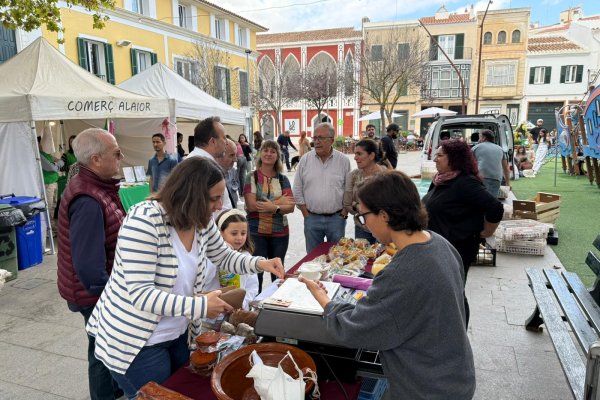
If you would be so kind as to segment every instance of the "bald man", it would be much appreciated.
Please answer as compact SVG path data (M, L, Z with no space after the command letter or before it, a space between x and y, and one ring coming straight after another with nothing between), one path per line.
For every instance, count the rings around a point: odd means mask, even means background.
M230 139L227 139L225 150L222 154L217 156L216 159L217 163L223 168L226 178L226 189L233 208L237 208L239 184L243 184L238 181L237 171L233 167L237 159L237 146L235 142Z

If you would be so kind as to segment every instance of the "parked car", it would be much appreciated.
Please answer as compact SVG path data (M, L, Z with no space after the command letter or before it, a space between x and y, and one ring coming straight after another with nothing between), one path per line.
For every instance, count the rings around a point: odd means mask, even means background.
M509 161L509 165L512 164L514 149L514 140L512 128L509 118L505 115L481 114L483 115L466 115L439 117L429 128L424 140L422 154L421 173L423 178L430 178L435 172L435 166L433 159L441 138L445 136L451 138L459 138L471 144L472 135L486 129L491 130L495 136L495 143L501 147L507 156Z

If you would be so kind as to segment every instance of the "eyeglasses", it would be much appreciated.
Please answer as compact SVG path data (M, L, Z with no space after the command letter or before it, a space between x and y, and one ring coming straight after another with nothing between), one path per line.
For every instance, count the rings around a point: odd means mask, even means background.
M316 136L312 139L314 139L314 141L324 141L332 139L334 137L326 136Z
M364 213L355 214L354 219L355 224L358 224L363 226L366 224L366 220L365 216L369 214L373 214L373 212L372 211L368 211Z
M124 159L125 156L123 152L119 149L111 153L101 153L101 155L104 154L110 154L116 159L120 159L118 160Z

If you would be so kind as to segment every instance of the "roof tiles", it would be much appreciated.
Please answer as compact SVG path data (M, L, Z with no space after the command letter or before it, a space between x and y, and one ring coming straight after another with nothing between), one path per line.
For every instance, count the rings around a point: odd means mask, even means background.
M297 43L315 41L319 41L354 38L362 38L362 31L358 31L351 27L345 27L343 28L339 28L294 32L290 32L267 34L261 34L257 35L257 46L279 43Z
M438 24L450 24L455 23L470 22L476 19L469 14L450 14L448 18L442 19L436 19L435 16L422 17L420 20L423 24L429 25Z
M533 53L552 52L575 52L585 50L575 43L562 36L530 36L528 43L528 51Z

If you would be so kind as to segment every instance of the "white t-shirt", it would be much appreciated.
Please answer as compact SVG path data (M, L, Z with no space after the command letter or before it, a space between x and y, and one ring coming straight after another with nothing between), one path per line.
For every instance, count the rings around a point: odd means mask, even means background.
M188 252L181 241L177 233L173 227L169 227L169 231L179 266L177 270L177 277L172 292L174 294L190 297L194 295L194 286L196 279L199 261L199 253L197 239L197 232L195 233L191 250ZM146 343L146 346L157 344L176 339L186 331L189 321L187 317L183 316L171 317L167 316L163 316L160 320L156 328L151 336Z

